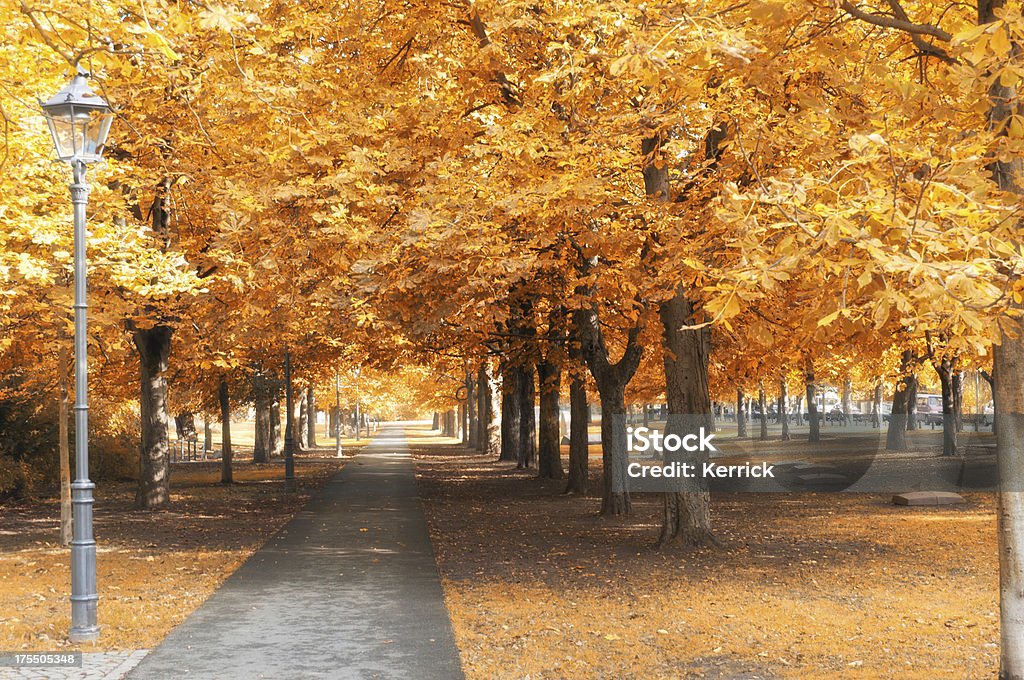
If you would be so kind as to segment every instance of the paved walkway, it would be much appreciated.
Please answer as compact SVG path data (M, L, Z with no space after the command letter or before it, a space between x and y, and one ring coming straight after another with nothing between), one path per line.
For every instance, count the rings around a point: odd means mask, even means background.
M383 427L376 439L346 465L302 511L232 575L205 603L177 628L127 676L132 680L159 680L187 678L302 680L308 678L445 680L463 677L424 515L416 487L412 462L400 424Z

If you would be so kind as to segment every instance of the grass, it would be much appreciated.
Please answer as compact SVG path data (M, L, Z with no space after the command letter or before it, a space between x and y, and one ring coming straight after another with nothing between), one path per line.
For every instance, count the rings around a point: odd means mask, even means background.
M654 550L661 507L657 496L634 496L634 512L629 518L598 518L599 497L563 497L563 481L536 480L534 471L521 471L448 443L429 443L413 438L419 481L467 678L781 678L918 679L994 677L998 666L998 574L994 496L986 493L968 494L966 506L915 508L892 507L887 496L863 494L713 494L711 511L720 548ZM785 443L801 456L815 453L805 441Z
M657 496L635 496L633 516L613 519L598 518L600 479L592 479L590 496L562 496L563 480L537 480L534 474L474 453L421 427L408 432L417 462L418 479L463 664L468 678L846 678L853 680L886 677L913 679L994 677L998 663L998 577L994 497L986 493L968 494L966 506L898 509L885 496L864 494L714 494L711 503L718 548L654 550L660 506ZM298 493L283 494L281 461L266 465L239 462L234 486L219 485L219 462L177 464L172 473L173 503L169 510L144 512L132 510L133 484L105 484L96 490L101 639L96 650L151 648L200 604L341 465L328 441L326 448L298 458ZM56 545L57 505L51 498L2 507L0 515L0 649L31 651L69 649L68 548ZM797 439L769 444L780 456L812 458L822 450ZM935 435L925 430L912 438L931 452ZM592 473L599 472L600 445L591 445ZM972 445L987 446L984 433Z
M286 494L283 489L283 464L279 460L262 466L239 461L234 468L235 485L219 485L219 462L182 463L172 466L172 505L166 510L153 512L133 510L134 483L105 483L96 489L95 527L101 636L98 644L83 647L88 651L151 648L210 595L236 568L304 505L309 496L343 465L344 460L333 458L333 447L298 455L296 465L296 493ZM65 636L70 625L70 591L69 549L57 543L59 508L56 499L38 499L2 507L0 514L0 649L15 651L40 651L81 648L68 642Z
M239 455L244 458L247 454L251 456L251 449L254 444L255 436L255 424L253 420L232 420L231 429L232 447L239 447ZM335 441L332 433L328 433L322 424L316 427L316 442L318 447L333 449ZM222 429L219 421L210 421L213 447L214 451L220 451ZM342 438L343 451L347 452L350 447L359 447L369 441L364 434L358 442L351 436L345 434ZM198 417L196 423L200 445L203 440L203 421ZM171 437L172 442L177 442L177 436L172 426ZM250 449L246 453L245 449Z

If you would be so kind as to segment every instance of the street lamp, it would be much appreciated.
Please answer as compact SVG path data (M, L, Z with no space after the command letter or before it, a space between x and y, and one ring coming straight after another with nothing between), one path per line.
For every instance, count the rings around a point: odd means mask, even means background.
M340 371L336 371L336 395L335 418L335 454L337 458L342 458L342 445L341 436L342 430L340 401L341 395L341 382Z
M294 409L292 389L291 361L289 348L286 344L284 365L286 400L286 419L284 452L285 464L284 491L289 492L294 491L294 450L295 446L294 437Z
M97 619L96 546L93 534L93 485L88 476L88 440L86 254L86 206L89 189L85 181L86 164L100 162L113 114L106 102L89 88L86 73L79 71L69 84L41 106L51 133L59 160L71 164L74 179L70 187L74 219L75 419L76 477L71 485L73 512L73 538L71 542L72 623L68 638L75 643L97 641L99 634Z
M358 379L362 368L357 366L354 370L355 382L354 380L355 398L355 417L356 421L355 426L355 441L360 442L361 420L360 406L359 399L359 386Z

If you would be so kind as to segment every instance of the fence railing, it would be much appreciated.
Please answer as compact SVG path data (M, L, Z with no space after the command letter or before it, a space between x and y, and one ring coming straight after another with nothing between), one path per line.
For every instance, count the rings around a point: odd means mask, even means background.
M197 438L181 440L173 438L170 442L170 460L175 463L213 461L220 460L222 454L220 445L216 441L212 447L207 448L204 441ZM232 449L233 457L240 460L251 459L253 455L253 446L249 444L233 444Z

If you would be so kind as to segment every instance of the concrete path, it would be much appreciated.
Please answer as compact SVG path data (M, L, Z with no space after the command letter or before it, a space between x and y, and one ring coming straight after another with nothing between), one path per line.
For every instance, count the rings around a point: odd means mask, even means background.
M388 425L290 522L247 561L221 587L128 675L131 680L159 680L187 678L302 680L308 678L449 680L463 677L408 449L401 425Z

